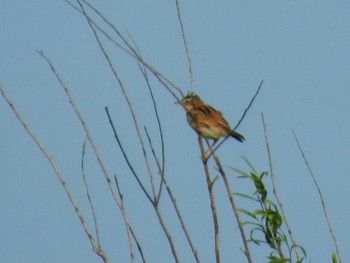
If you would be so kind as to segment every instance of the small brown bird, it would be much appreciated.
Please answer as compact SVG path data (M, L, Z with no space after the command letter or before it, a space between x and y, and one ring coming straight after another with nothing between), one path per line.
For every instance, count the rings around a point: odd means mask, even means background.
M230 136L241 142L245 139L242 135L230 128L229 124L223 117L221 112L215 109L209 105L204 103L199 96L190 91L180 102L186 110L186 114L187 120L190 126L200 135L206 138L214 139L214 143L221 137Z

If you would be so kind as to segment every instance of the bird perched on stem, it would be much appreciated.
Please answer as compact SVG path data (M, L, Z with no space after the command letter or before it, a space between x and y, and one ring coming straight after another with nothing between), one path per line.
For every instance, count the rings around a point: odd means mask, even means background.
M190 91L180 102L186 110L186 114L187 120L190 126L200 135L206 138L214 139L214 143L221 137L230 136L243 143L244 137L242 135L230 128L229 124L223 117L221 112L215 109L211 106L202 101L200 97L194 93Z

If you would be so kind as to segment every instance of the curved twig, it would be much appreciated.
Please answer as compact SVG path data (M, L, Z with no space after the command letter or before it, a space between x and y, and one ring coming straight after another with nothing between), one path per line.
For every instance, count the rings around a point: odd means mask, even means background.
M258 88L255 93L247 107L244 111L240 119L234 128L235 131L240 125L244 119L247 113L248 112L252 105L259 93L263 83L263 81L262 79L258 87Z
M97 147L91 134L83 117L80 113L72 97L68 88L65 84L52 63L48 57L41 51L37 51L46 61L49 64L52 71L55 75L57 79L64 91L74 112L79 120L83 128L87 138L91 146L96 157L98 163L102 171L112 195L127 226L127 232L132 228L126 212L123 208L114 188L112 183L112 179L101 157Z
M181 16L181 14L178 0L175 0L176 4L178 20L179 20L179 24L181 29L182 37L185 49L186 56L187 60L189 73L190 83L190 90L193 91L194 89L194 83L192 67L192 61L190 55L185 32Z
M156 196L155 204L158 205L158 203L161 197L163 182L165 174L165 147L163 133L162 127L160 119L156 102L154 96L146 69L144 65L138 61L138 65L141 72L146 82L147 87L150 94L153 106L153 108L157 123L160 137L161 149L161 154L162 164L158 167L158 171L161 178L158 192ZM133 43L139 56L142 58L142 55L136 43L129 34L129 36ZM155 152L153 148L151 143L150 142L150 146L154 155L154 157L157 161L157 159L155 156ZM147 135L147 131L145 127L147 137L149 138L149 143L151 138Z
M332 237L333 241L336 251L336 253L340 263L342 262L340 255L339 249L335 235L331 224L328 215L327 211L322 192L319 186L315 176L309 164L303 151L299 141L294 131L295 130L292 130L293 134L298 146L300 152L311 176L316 187L319 195L323 211L324 216L330 233Z
M176 262L179 262L178 256L175 247L174 243L170 234L164 222L164 220L159 210L155 205L156 196L156 192L154 188L153 177L153 173L150 166L149 161L141 133L131 102L128 97L124 85L121 80L110 58L102 44L94 26L91 21L91 18L87 15L83 6L79 0L77 0L82 12L87 20L88 24L94 35L100 49L107 61L109 66L121 89L123 95L128 105L130 112L132 116L135 128L138 135L139 142L141 147L148 172L148 174L150 177L152 192L153 193L152 204L155 209L158 218L161 226L166 236L174 258Z
M132 165L121 142L121 141L117 133L114 125L112 121L111 117L109 113L108 107L105 107L105 111L107 115L109 122L113 131L114 136L123 155L124 159L126 162L131 172L138 183L143 192L147 198L152 204L153 202L153 200L151 196L146 189Z
M105 31L99 26L97 24L93 19L81 10L72 4L69 0L64 0L71 6L80 13L84 15L104 36L123 51L144 65L160 82L172 95L178 101L178 96L174 93L177 92L183 97L184 95L181 89L171 82L165 75L161 73L151 65L138 56L138 54L132 46L119 30L103 15L91 4L85 0L81 1L88 6L92 10L114 31L126 46L126 47L122 45L117 42ZM81 2L77 0L78 3L81 4Z
M252 105L259 93L263 83L263 81L262 79L254 95L251 99L250 102L244 111L241 118L240 119L236 125L233 129L234 130L236 130L242 122L244 119L247 113L251 107ZM207 157L208 160L215 151L230 137L230 135L228 135L217 145L216 146Z
M64 177L60 171L54 160L44 146L25 121L12 102L5 92L5 90L0 83L0 89L1 93L5 100L8 104L29 135L38 147L50 164L63 187L81 223L95 253L100 256L105 263L109 263L109 259L102 249L97 244L94 238L78 205L76 202L74 197Z

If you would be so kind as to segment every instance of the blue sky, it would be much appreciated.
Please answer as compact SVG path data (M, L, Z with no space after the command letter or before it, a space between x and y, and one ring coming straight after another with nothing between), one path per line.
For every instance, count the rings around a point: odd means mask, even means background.
M350 3L346 1L223 1L219 4L206 0L199 3L180 1L182 14L193 65L194 90L206 101L222 111L227 119L234 127L249 102L261 80L264 80L263 89L238 130L246 137L246 142L240 144L230 139L217 151L224 165L248 170L241 156L247 157L260 172L269 169L261 118L263 112L266 120L278 191L282 200L296 239L307 251L312 262L329 262L333 246L323 215L318 195L293 138L292 128L296 133L322 190L344 263L350 259L348 227L349 210L348 189L350 182L348 157L350 153L349 121L350 73ZM6 1L0 9L1 35L0 62L0 81L18 109L60 167L91 227L92 221L81 177L80 166L82 145L85 135L62 90L47 64L35 50L43 50L55 65L69 88L95 139L109 172L119 177L129 215L146 252L147 262L172 262L171 253L151 207L139 190L126 166L116 145L103 108L108 105L124 144L140 173L145 169L125 101L117 84L84 18L64 1L39 0L34 3L27 1ZM17 120L2 97L0 103L0 181L0 206L2 211L0 219L0 262L102 262L93 252L74 211L52 169ZM151 83L157 99L166 140L166 175L185 218L202 262L214 262L211 220L207 191L195 133L188 127L183 110L156 80L152 78ZM140 1L95 3L97 8L125 33L129 32L137 43L145 59L186 92L189 88L188 70L174 1ZM123 221L108 191L105 181L89 145L86 156L86 172L93 189L94 201L98 211L102 243L112 262L129 262L129 255ZM108 42L103 41L127 89L141 123L149 128L159 152L155 118L148 110L151 106L145 85L133 59ZM221 229L222 262L246 262L239 249L241 243L237 229L232 230L234 219L228 204L223 182L219 180L215 186ZM160 204L180 252L181 262L192 262L193 258L186 244L177 220L166 196ZM227 168L233 190L249 193L252 189L247 182L236 178L237 174ZM251 245L256 262L260 262L267 251Z

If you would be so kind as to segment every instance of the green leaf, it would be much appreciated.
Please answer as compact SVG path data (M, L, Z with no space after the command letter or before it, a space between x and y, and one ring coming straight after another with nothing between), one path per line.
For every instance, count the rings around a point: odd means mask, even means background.
M300 249L302 252L305 258L307 255L306 251L302 246L298 245L292 245L291 248L293 250Z
M337 257L335 252L333 250L332 255L332 263L337 263L338 262Z
M235 168L231 167L231 169L232 169L238 173L242 175L240 176L238 177L250 177L250 174L245 172L242 170Z
M243 208L238 208L237 210L243 213L256 219L255 215L252 213L253 212Z
M245 157L243 158L244 160L251 169L251 171L252 169L254 173L257 173L254 167L250 161L246 158Z
M253 196L247 194L236 192L232 193L237 196L239 196L255 201L259 201L258 199Z
M274 256L269 256L268 258L271 260L267 262L269 263L283 263L290 262L290 260L281 258Z

